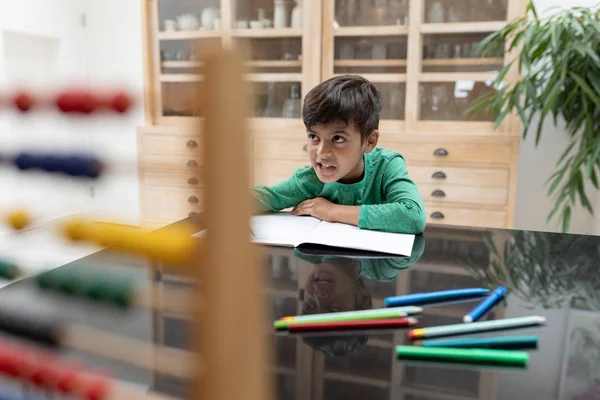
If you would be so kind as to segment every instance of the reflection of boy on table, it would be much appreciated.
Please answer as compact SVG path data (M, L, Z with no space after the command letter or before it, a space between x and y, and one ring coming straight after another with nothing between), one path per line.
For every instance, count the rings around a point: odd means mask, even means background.
M305 284L302 314L305 315L371 309L372 305L372 297L365 285L364 278L380 281L393 281L397 276L399 272L409 267L418 261L423 254L425 242L424 238L421 234L416 236L411 257L370 258L358 256L343 255L338 252L334 254L329 250L301 249L294 249L295 256L314 265L313 270L309 274ZM304 336L304 341L312 347L321 350L325 355L339 357L358 351L368 341L368 336L363 334L343 336Z

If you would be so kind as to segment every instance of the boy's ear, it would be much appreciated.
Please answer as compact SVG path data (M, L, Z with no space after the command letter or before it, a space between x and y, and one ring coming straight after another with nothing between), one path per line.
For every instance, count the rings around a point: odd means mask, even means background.
M380 134L378 130L375 130L367 137L366 141L365 152L368 153L370 152L377 146L379 137Z

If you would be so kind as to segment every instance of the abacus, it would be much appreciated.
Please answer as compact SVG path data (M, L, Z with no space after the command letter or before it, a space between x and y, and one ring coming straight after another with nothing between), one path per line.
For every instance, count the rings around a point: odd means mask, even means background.
M116 359L122 362L190 381L193 387L189 399L267 399L272 398L267 370L268 352L261 324L266 318L261 296L262 278L250 237L249 219L251 211L246 172L246 100L243 64L240 56L231 50L203 49L206 81L196 100L204 106L207 115L194 128L205 149L206 218L204 227L208 233L200 238L191 236L198 230L192 224L167 227L154 232L85 218L73 218L57 223L57 232L73 241L85 241L160 263L171 272L202 282L203 291L171 291L165 295L171 307L188 314L194 325L194 352L153 346L148 343L89 328L0 307L0 332L33 342L35 346L24 345L19 341L0 341L0 380L29 385L47 394L93 400L148 399L167 400L167 396L136 389L98 373L82 369L56 357L51 350L58 347L75 349ZM103 277L82 269L74 273L59 270L48 270L34 277L40 289L99 303L107 307L156 307L151 288L138 289L128 278L115 276ZM100 111L126 113L133 100L122 92L99 96L85 90L74 90L45 98L21 91L2 103L32 117L37 108L47 107L71 114L88 115ZM80 178L93 179L100 177L105 167L101 160L91 156L21 153L14 156L0 155L0 167L11 165L23 171L33 169ZM26 211L16 210L6 215L6 222L18 231L29 228L34 221ZM15 279L24 274L19 266L9 262L0 262L0 277Z

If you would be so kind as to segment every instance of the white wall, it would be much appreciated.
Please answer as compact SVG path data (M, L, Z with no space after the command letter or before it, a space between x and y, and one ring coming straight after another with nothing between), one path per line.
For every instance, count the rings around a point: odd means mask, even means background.
M90 128L92 149L117 168L95 186L92 210L103 217L117 219L121 222L135 224L139 224L139 190L137 170L137 156L136 127L144 124L143 107L143 57L140 1L124 0L85 1L87 18L86 39L86 53L88 61L89 81L95 85L109 85L116 88L126 88L136 96L138 104L134 111L122 118L107 118Z
M85 82L87 74L87 62L84 52L85 44L80 19L83 3L78 0L25 0L21 1L0 1L0 86L4 91L19 87L36 91L52 90L68 82ZM38 174L25 174L3 167L0 171L0 213L16 207L26 207L42 220L80 211L89 205L89 184ZM25 116L2 109L0 113L0 151L7 152L29 149L85 150L89 147L83 123L55 112L43 112Z
M551 223L546 223L547 216L553 207L553 202L547 195L547 187L545 183L555 170L555 165L561 154L568 144L563 123L559 122L558 127L554 127L552 119L548 118L544 124L544 129L539 147L535 149L535 130L527 140L521 140L521 151L519 162L518 180L514 229L554 231L560 231L560 219L553 219ZM577 233L600 233L600 221L596 221L591 215L579 207L572 215L570 232ZM592 7L599 4L598 0L578 0L567 2L563 0L534 0L534 4L540 13L546 13L556 11L558 7L571 7L575 6ZM590 191L590 199L596 210L600 213L600 195L594 191Z

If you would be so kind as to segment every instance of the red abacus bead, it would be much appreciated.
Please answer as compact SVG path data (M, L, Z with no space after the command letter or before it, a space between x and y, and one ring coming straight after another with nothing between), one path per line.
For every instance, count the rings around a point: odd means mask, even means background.
M131 105L131 99L125 92L120 92L113 96L112 96L109 102L109 107L115 111L121 113L123 113L127 111Z
M31 382L38 386L45 387L53 387L57 379L58 373L56 367L56 360L54 357L40 354L36 360L36 367L32 374L30 378Z
M0 353L0 373L14 377L18 375L17 363L16 361L17 357L12 349L4 348Z
M83 91L68 91L59 95L56 101L58 108L65 113L90 113L96 110L99 105L99 101L94 95L89 92Z
M25 112L29 111L33 106L34 102L33 98L28 94L24 92L19 92L14 96L13 100L14 104L20 111Z
M89 400L101 400L106 397L108 392L109 382L107 378L99 376L86 380L81 390L81 395L84 399Z

